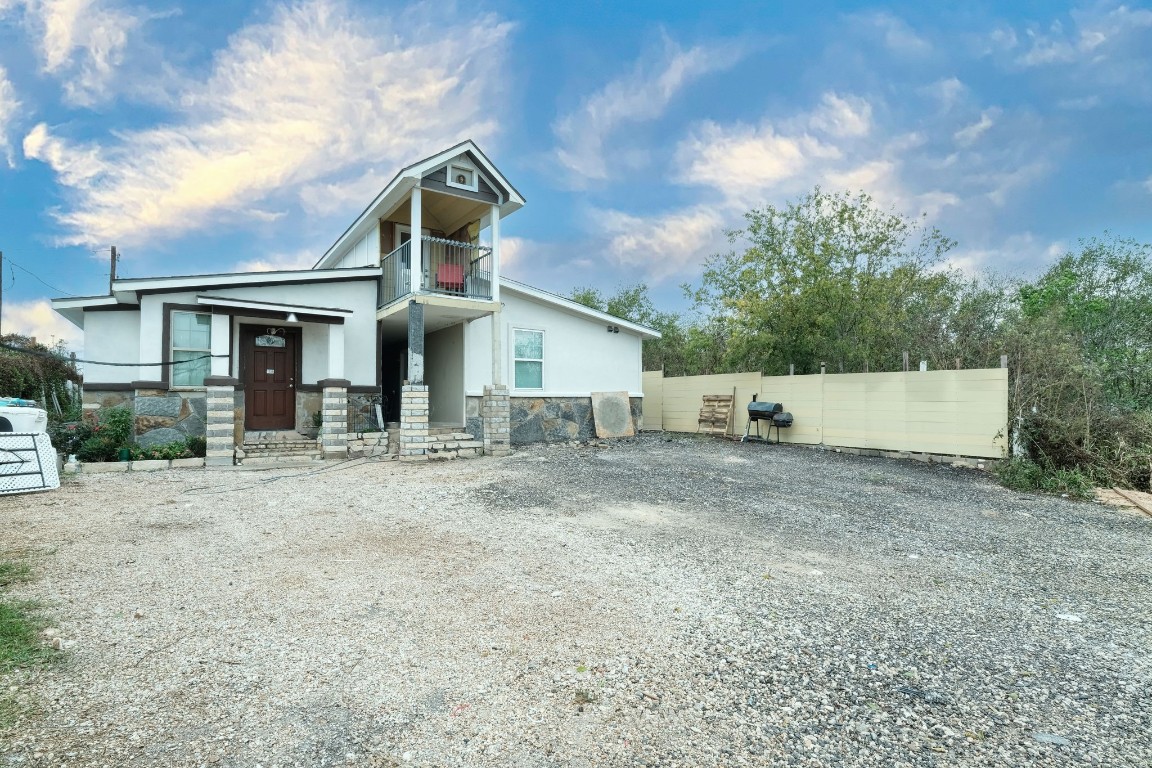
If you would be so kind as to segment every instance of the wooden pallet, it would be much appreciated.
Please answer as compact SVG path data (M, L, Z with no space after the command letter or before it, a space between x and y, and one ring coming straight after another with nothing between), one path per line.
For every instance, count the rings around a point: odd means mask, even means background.
M716 435L728 435L735 399L735 391L730 395L703 395L703 403L698 416L698 432Z

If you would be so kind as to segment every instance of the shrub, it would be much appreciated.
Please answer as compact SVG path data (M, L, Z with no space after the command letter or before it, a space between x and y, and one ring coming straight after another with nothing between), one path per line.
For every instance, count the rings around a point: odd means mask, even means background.
M202 436L194 436L188 438L187 443L192 456L198 458L204 458L206 455L206 437Z
M76 454L83 443L94 435L94 431L91 425L82 421L61 422L50 423L48 430L51 442L58 451L67 455Z
M106 437L99 435L94 435L84 440L78 447L75 453L81 462L92 462L113 461L118 458L119 446Z
M1023 458L1016 457L1003 460L994 467L993 471L1002 484L1011 489L1024 492L1041 492L1055 494L1065 494L1071 498L1086 500L1094 496L1092 478L1075 468L1058 468L1049 463L1039 463Z
M135 429L135 418L132 410L126 406L118 406L99 410L99 423L97 429L101 436L116 444L117 448L126 446L132 442Z
M147 447L131 446L130 456L132 460L160 460L190 458L195 456L187 440L179 440L168 443Z

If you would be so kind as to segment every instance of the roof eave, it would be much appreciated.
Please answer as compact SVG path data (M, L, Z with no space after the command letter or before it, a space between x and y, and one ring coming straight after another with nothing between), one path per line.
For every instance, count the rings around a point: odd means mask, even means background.
M552 304L571 313L581 315L616 326L644 339L653 340L663 338L658 330L591 308L567 298L501 276L500 283L502 290L506 288L514 292Z

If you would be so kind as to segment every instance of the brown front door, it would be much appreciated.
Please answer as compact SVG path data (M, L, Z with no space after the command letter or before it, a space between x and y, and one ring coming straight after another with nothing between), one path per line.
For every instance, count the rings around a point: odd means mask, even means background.
M244 362L245 416L245 428L253 430L290 430L295 428L295 379L300 337L297 329L256 326L241 326L241 358Z

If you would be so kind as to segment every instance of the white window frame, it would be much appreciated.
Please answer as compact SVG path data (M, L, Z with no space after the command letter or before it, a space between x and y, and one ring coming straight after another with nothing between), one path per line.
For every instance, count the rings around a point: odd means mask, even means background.
M458 161L451 161L446 167L446 185L450 187L476 192L478 191L478 186L479 174L478 170L469 163ZM455 181L455 173L458 171L464 171L471 175L471 184L461 184Z
M172 310L170 319L169 332L170 337L168 341L170 356L169 363L175 363L175 352L201 352L207 355L212 355L212 326L211 322L212 312L199 312L188 310ZM175 318L176 314L201 315L209 317L209 336L208 347L204 349L188 347L177 347L175 343ZM168 377L170 388L176 390L188 390L205 389L205 384L193 385L175 384L175 365L170 365ZM211 366L209 370L207 376L211 376Z
M518 327L512 326L510 330L509 342L511 355L511 379L514 390L538 392L545 391L545 344L546 334L545 330L540 328ZM540 334L541 358L521 358L516 355L516 331L536 333ZM516 362L539 362L541 367L541 387L520 387L516 379Z

